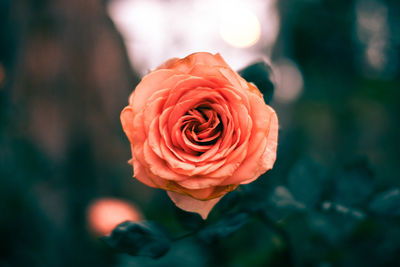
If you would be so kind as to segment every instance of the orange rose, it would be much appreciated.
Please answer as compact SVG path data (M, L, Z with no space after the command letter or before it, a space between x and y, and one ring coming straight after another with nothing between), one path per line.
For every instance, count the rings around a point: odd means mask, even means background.
M275 111L264 102L262 95L254 84L247 82L228 66L219 54L213 55L209 53L194 53L182 59L171 59L144 77L129 98L129 104L121 113L122 126L131 144L133 169L135 178L149 186L166 190L172 201L181 209L198 213L205 219L212 208L225 194L233 190L240 184L246 184L255 180L262 174L273 167L276 157L278 130L278 121Z

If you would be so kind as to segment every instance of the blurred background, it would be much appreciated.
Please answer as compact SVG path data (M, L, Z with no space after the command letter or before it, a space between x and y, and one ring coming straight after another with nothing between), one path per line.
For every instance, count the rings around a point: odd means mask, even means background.
M400 102L400 2L395 0L238 0L234 1L222 0L36 0L0 0L0 238L0 266L309 266L400 266ZM206 245L192 237L178 241L164 258L157 260L128 256L114 252L98 239L123 220L154 220L165 226L173 236L182 232L175 208L164 192L144 186L132 178L132 168L126 163L130 156L129 143L121 129L119 114L141 77L171 57L182 57L197 51L219 52L234 69L238 70L255 61L263 60L272 65L275 94L271 105L277 112L280 122L279 151L274 169L251 185L262 191L259 201L267 203L271 220L277 223L278 228L265 226L256 221L251 221L235 234L212 245Z

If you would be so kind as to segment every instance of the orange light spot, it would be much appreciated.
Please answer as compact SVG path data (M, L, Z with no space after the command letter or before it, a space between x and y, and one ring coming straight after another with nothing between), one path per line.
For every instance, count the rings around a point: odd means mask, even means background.
M127 220L132 221L138 221L142 219L142 216L140 212L134 205L122 200L117 199L113 198L102 198L93 201L89 206L87 210L87 217L88 225L91 231L96 235L100 236L109 235L114 228L119 224Z

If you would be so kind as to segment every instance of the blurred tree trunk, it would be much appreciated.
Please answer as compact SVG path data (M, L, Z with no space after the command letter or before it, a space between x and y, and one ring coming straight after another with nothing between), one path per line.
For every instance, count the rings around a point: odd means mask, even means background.
M12 72L12 81L11 90L13 103L18 111L18 132L28 138L32 138L34 143L55 161L62 160L70 143L81 138L88 138L98 157L102 154L110 159L120 158L121 145L119 117L120 111L127 102L127 97L137 81L137 77L130 67L121 37L106 14L103 4L99 1L59 0L55 1L23 1L15 2L12 10L19 27L17 62Z
M123 134L120 124L119 113L128 102L128 97L138 80L138 76L131 68L122 39L106 12L105 3L94 0L51 0L26 1L6 1L7 17L3 19L8 27L0 40L4 40L0 63L4 62L6 73L6 83L2 93L3 101L4 123L1 127L3 138L2 156L8 160L0 165L0 176L5 177L5 186L0 190L1 196L13 200L6 205L7 219L0 225L5 237L5 248L0 255L4 253L12 264L28 266L70 266L79 261L94 263L99 266L107 263L101 261L108 256L94 251L91 239L86 228L85 211L88 202L96 196L107 195L129 194L129 189L125 189L131 180L131 168L125 165L130 156L129 145ZM16 236L13 229L20 229L21 234ZM19 168L28 162L30 168Z

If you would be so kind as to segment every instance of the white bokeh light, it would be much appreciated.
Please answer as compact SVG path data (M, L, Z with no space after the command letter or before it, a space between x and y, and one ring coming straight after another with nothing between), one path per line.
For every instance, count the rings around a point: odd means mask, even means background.
M222 38L229 44L235 47L249 47L255 44L259 40L261 33L261 26L259 21L256 15L249 10L244 7L239 6L235 6L232 8L228 8L226 12L221 15L220 32Z
M276 6L276 0L178 0L173 1L151 0L113 0L108 7L108 13L123 36L130 60L134 69L143 75L171 57L184 57L194 52L205 51L213 53L219 52L234 69L239 69L261 58L268 57L272 47L276 40L279 30L279 18Z

